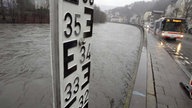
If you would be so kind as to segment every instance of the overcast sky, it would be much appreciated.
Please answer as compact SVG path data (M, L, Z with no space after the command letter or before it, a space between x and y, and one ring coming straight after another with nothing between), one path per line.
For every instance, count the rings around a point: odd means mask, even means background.
M124 6L128 4L130 4L137 1L153 1L151 0L94 0L96 5L102 5L115 6Z

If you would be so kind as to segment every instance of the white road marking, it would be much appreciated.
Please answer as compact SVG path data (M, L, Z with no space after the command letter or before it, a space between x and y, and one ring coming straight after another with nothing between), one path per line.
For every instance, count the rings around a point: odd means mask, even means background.
M186 59L185 62L185 63L190 64Z
M186 57L184 58L187 60L190 58Z
M146 97L146 95L137 91L133 91L133 95L138 95L139 96Z
M180 56L181 59L184 59L182 58L184 57Z

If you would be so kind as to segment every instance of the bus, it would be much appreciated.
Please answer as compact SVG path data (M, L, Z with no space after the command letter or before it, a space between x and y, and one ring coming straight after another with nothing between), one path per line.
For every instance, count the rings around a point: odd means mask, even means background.
M182 39L184 36L184 34L186 30L186 26L187 24L185 19L181 18L161 18L157 20L156 20L154 24L154 34L159 36L165 39L174 39L174 40L178 39Z

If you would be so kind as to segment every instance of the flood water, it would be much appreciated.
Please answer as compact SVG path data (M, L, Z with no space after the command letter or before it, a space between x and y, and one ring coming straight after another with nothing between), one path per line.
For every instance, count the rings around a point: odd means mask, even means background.
M52 81L51 83L50 52L50 38L49 34L50 32L49 25L14 25L4 24L0 26L0 104L1 108L52 108L52 91L51 87Z
M50 57L50 29L49 25L43 24L45 25L23 25L1 24L0 27L0 108L52 108L52 85ZM134 79L135 71L135 67L137 64L139 54L139 50L141 35L139 29L135 27L127 25L119 24L107 23L105 24L98 24L94 26L93 37L93 42L91 47L92 58L90 82L89 107L92 108L121 108L127 98L128 91L131 91Z
M139 29L135 27L129 25L109 23L105 23L107 24L100 24L95 26L94 29L93 35L92 54L92 69L90 79L91 77L90 86L90 108L123 108L123 106L127 98L129 102L130 97L130 93L132 89L134 79L135 71L135 67L137 64L137 59L139 55L139 50L141 38L141 33Z

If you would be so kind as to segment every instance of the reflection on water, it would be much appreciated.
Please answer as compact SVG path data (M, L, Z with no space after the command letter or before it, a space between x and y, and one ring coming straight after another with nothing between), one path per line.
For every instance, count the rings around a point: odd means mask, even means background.
M160 42L160 47L165 47L166 43L163 41Z
M181 48L181 44L180 42L177 46L177 49L175 54L177 54L177 56L180 52Z
M165 44L162 42L159 44L162 46Z

